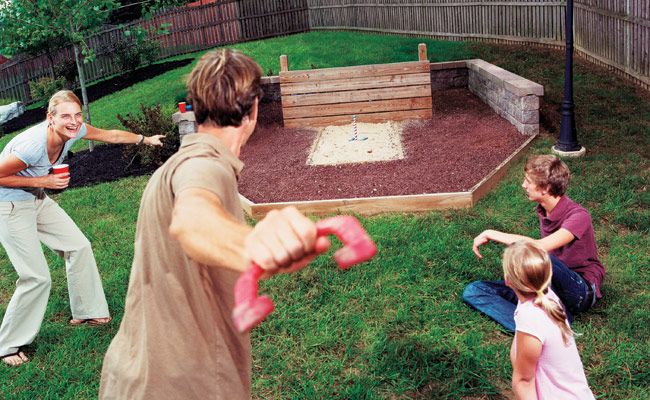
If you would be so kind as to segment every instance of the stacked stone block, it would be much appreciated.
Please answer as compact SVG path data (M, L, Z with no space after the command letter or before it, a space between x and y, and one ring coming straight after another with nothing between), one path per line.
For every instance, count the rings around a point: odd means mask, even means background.
M543 86L512 73L482 60L466 60L468 72L468 89L480 98L502 117L506 119L517 128L520 133L530 135L539 134L539 97L544 95Z
M465 61L457 61L453 62L449 62L431 63L430 66L431 83L432 95L435 91L458 88L466 88L468 85L468 70Z

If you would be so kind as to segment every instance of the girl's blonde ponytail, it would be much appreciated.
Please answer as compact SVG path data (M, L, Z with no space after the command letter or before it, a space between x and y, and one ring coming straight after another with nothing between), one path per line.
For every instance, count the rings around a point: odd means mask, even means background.
M570 344L570 339L575 336L575 334L567 322L567 316L563 306L554 300L543 294L541 297L536 298L534 303L542 308L554 321L561 329L563 340L566 345Z
M534 304L542 308L554 321L560 327L565 344L569 344L570 340L574 335L574 333L566 320L567 316L563 306L547 296L552 276L552 267L550 259L546 251L531 241L519 241L507 246L503 256L503 265L504 275L510 287L524 296L534 297Z

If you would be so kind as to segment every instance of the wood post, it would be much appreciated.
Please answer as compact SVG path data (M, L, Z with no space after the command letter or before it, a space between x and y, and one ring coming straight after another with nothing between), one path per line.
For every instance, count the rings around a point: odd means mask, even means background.
M287 55L281 55L280 58L280 72L286 72L289 70L288 67L288 60Z
M418 46L418 57L419 61L427 61L427 51L426 44L424 43L420 43Z

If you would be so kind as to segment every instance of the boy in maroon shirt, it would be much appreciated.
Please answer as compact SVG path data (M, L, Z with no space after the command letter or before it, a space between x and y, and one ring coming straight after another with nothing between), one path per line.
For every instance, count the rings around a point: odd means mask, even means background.
M598 257L591 217L588 211L565 195L570 175L568 167L558 157L551 155L542 155L530 158L524 168L525 176L522 186L526 192L528 199L537 203L537 211L540 227L541 239L534 239L520 235L491 230L485 230L474 239L473 250L478 258L482 258L479 247L492 241L508 244L521 240L529 240L535 242L549 252L553 267L552 289L562 301L571 320L573 314L586 311L601 297L600 287L606 271ZM516 294L502 281L477 281L469 284L464 290L463 300L471 306L484 313L502 325L510 332L515 331L514 313L517 302Z

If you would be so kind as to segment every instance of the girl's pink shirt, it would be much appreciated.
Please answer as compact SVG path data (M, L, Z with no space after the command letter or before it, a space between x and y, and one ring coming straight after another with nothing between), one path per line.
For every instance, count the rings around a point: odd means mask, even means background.
M517 331L529 334L539 339L542 344L542 351L536 367L535 380L537 395L538 399L542 400L546 399L551 400L561 399L566 400L575 400L595 399L589 387L574 339L571 337L569 344L565 346L560 328L548 314L531 300L518 304L514 317ZM556 294L549 290L547 296L561 304ZM517 350L515 345L515 355Z

